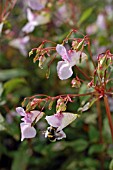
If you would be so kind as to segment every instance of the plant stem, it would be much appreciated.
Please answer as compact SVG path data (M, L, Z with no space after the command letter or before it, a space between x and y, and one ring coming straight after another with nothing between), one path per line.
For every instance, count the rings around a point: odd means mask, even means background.
M90 40L88 43L88 49L92 63L93 63L94 69L96 67L95 64L95 62L94 62L92 54L90 44Z
M100 143L103 143L102 132L102 116L100 104L100 100L99 98L96 102L97 107L98 119L98 123L100 135Z
M85 78L89 80L91 79L80 69L80 68L75 65L76 69L80 72L81 72L82 76L83 74Z
M104 101L106 109L106 111L108 119L111 132L112 138L113 141L113 124L112 117L110 111L110 109L108 101L108 98L105 94L104 99Z

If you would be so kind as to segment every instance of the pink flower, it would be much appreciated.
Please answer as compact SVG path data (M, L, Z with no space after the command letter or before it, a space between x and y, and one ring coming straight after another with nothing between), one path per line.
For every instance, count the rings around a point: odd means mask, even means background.
M48 0L27 0L27 3L29 7L33 10L40 10L44 8L47 1Z
M21 141L22 141L26 138L32 138L36 136L36 131L34 127L33 128L32 124L35 120L35 123L41 119L43 115L43 112L37 111L38 110L31 111L28 113L26 113L24 109L21 107L17 107L16 109L17 113L18 113L24 118L20 119L24 122L20 123L21 133Z
M99 29L104 30L106 29L105 16L101 13L100 13L97 18L96 23Z
M25 56L27 55L27 49L26 49L30 38L28 37L30 36L25 36L25 37L13 39L14 40L10 41L9 45L20 50L21 54Z
M49 16L46 12L45 14L43 13L39 15L32 13L32 12L28 7L27 12L27 16L28 22L22 29L23 32L28 33L32 32L35 28L36 26L45 24L49 22Z
M80 63L80 58L82 62L83 61L87 59L87 55L84 53L80 51L76 52L75 50L71 50L67 51L65 47L62 45L58 44L56 47L56 51L57 51L59 55L61 55L63 61L59 61L57 65L57 69L58 75L61 80L64 80L70 78L72 75L73 74L72 67L77 64Z
M0 24L0 36L1 36L4 23L2 21Z
M50 126L54 128L56 128L55 134L54 134L57 140L59 140L63 138L66 138L66 134L64 133L62 129L63 129L67 126L77 118L77 114L76 114L65 112L61 113L57 113L51 116L46 116L46 118L45 118ZM45 134L45 137L49 136L48 135L48 128Z

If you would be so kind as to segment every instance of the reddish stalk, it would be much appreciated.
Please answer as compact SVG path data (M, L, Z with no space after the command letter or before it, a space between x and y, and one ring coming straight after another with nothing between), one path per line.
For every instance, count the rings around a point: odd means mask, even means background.
M106 111L106 112L108 119L111 132L112 138L113 141L113 124L112 117L110 111L108 100L108 98L105 94L104 99L104 100Z
M96 102L97 108L98 120L99 134L100 134L99 137L100 137L99 141L102 145L103 141L102 132L102 116L101 109L100 100L98 97L98 100ZM100 153L99 157L101 165L101 170L104 170L104 153Z
M73 97L77 97L91 95L95 95L95 91L91 92L83 94L62 94L54 97L43 94L38 94L31 97L27 97L24 99L32 99L38 97L46 97L41 99L42 100L48 100L52 99L53 100L57 99L61 97L67 97L65 96Z
M90 41L88 41L88 49L92 63L93 63L94 69L96 67L95 64L95 62L94 62L91 50L90 45Z
M96 102L97 107L98 119L98 124L100 136L100 143L103 143L102 132L102 116L100 104L100 100L99 98Z
M86 79L91 80L80 68L75 65L76 69L80 72L82 73L80 74L83 74Z

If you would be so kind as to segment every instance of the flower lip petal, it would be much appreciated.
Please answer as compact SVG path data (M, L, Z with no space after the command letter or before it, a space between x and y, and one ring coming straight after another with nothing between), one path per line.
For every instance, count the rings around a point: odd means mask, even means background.
M60 130L59 132L56 132L57 134L56 134L57 137L56 138L57 140L61 140L61 139L66 138L66 135L63 130ZM58 131L58 130L57 130Z
M57 70L58 76L61 80L65 80L71 77L73 73L71 66L70 67L69 63L67 63L64 61L61 62L63 63L59 62L58 62L57 66Z
M36 135L36 131L34 127L33 126L32 128L30 123L22 123L20 124L21 132L21 141L22 141L26 138L34 138Z

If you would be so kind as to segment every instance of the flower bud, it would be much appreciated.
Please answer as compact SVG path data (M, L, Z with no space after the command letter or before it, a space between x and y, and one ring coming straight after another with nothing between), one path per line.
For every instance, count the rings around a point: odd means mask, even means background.
M79 88L80 88L81 84L80 79L77 77L75 78L71 81L72 87Z

